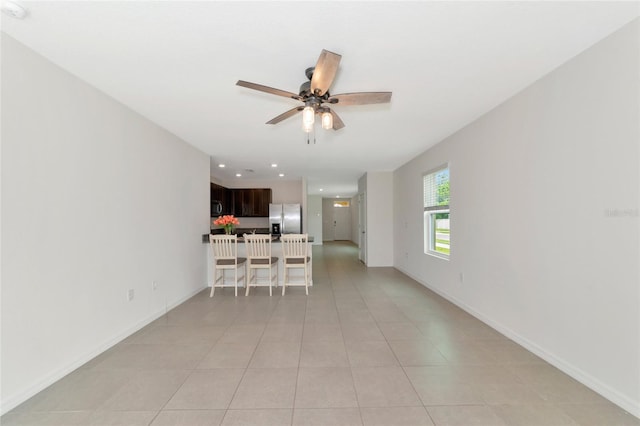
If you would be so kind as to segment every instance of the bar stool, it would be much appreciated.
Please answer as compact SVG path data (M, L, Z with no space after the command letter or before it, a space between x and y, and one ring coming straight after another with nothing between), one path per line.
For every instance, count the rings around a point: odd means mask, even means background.
M244 234L244 238L247 256L247 265L249 278L247 282L246 292L245 296L249 296L250 286L258 286L258 270L262 269L267 270L268 275L269 291L270 296L272 296L272 285L278 286L278 257L271 256L272 252L271 247L272 240L271 235L259 234ZM275 274L272 272L275 268Z
M246 286L246 271L240 276L238 276L238 269L245 266L246 262L246 258L237 256L237 235L210 235L210 245L213 258L214 270L214 277L210 297L213 297L216 287L226 287L224 281L225 276L224 272L227 270L234 270L234 277L235 295L237 298L238 282L244 279ZM217 275L220 270L220 276Z
M311 278L311 270L310 265L311 259L308 255L308 234L285 234L280 237L281 238L284 261L284 279L282 293L284 296L286 287L292 285L297 286L304 285L306 295L308 295L308 288ZM295 268L302 269L304 273L304 282L291 282L289 271Z

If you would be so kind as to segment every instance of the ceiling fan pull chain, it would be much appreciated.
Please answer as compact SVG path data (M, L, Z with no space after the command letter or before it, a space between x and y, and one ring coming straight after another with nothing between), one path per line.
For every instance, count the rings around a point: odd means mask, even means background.
M307 132L305 132L306 136L306 140L308 145L310 144L311 139L311 135L313 135L313 143L316 144L316 137L315 126L314 124L311 128L311 131Z

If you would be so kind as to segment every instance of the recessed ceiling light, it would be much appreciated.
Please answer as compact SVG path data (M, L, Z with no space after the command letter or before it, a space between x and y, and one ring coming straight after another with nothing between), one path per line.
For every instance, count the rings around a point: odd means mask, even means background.
M271 166L272 168L276 168L278 165L276 163L272 163Z
M23 19L27 14L26 9L20 5L12 1L8 0L4 0L2 3L1 10L7 15L17 19Z
M321 188L318 190L321 192L324 190Z
M225 164L222 164L222 163L217 166L220 168L224 168L225 166Z
M284 177L285 176L282 172L281 174L280 172L279 177Z
M337 194L335 198L340 198L339 194L338 196Z
M237 177L241 177L242 175L240 173L236 173L235 177L236 176Z

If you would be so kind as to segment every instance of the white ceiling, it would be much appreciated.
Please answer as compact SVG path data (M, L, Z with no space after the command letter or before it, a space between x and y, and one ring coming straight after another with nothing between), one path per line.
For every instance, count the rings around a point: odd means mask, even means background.
M284 179L308 178L308 193L346 196L356 193L358 179L365 171L391 171L494 107L639 15L639 2L316 2L128 1L20 2L29 12L23 21L2 16L2 30L67 70L210 155L213 165L224 161L226 169L212 168L212 175L223 182L238 179L277 179L277 173L285 173ZM323 48L343 55L331 93L366 91L393 91L391 104L334 107L347 126L339 131L316 130L317 143L307 145L299 114L273 127L264 122L297 105L296 101L239 87L234 84L241 79L297 93L307 67L313 66ZM243 178L234 178L237 171L244 173ZM277 162L277 172L270 165Z

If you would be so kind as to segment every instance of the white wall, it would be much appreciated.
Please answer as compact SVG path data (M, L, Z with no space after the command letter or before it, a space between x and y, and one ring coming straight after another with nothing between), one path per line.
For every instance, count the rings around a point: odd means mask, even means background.
M363 263L367 264L367 249L368 243L367 243L369 231L367 221L366 191L367 189L367 175L366 173L358 179L358 192L359 206L362 205L363 213L361 217L359 217L359 232L361 232L362 242L359 241L359 258Z
M394 176L392 172L366 172L367 233L367 266L374 267L382 267L393 266L394 258L394 246L393 193L394 189L393 184L393 180Z
M308 203L307 182L306 178L303 178L301 183L302 197L301 205L302 211L302 233L308 233L308 226L309 218Z
M208 231L209 157L3 34L2 39L2 310L1 314L2 412L7 411L172 307L206 286L206 254L200 236ZM135 289L135 297L130 303L126 296L128 289ZM151 291L154 279L160 288Z
M359 245L359 199L357 194L350 199L351 223L351 240L354 244Z
M322 197L317 195L309 195L307 199L308 212L307 217L307 231L310 237L314 237L314 245L321 245L323 240L322 235L323 230L322 219L323 221L322 212Z
M397 170L394 177L395 266L472 313L631 412L640 417L640 290L639 159L640 30L638 20L581 54L508 101ZM422 173L446 162L451 162L451 256L449 262L423 254ZM464 283L458 276L464 272Z
M333 223L334 219L334 214L333 199L327 198L322 198L322 231L323 241L334 241L334 227Z

